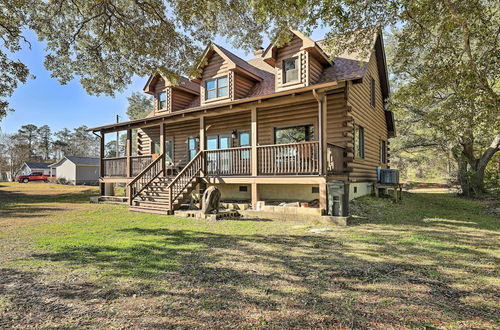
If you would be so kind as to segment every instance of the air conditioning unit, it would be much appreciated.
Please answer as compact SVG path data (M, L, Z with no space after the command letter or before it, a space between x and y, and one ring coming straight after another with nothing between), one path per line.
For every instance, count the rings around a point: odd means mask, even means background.
M399 170L395 169L386 169L378 168L377 170L377 174L378 182L382 184L399 184Z

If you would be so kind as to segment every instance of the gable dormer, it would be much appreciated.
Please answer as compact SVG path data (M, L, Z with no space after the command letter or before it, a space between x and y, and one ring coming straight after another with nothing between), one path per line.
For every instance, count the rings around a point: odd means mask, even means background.
M154 96L154 115L181 110L187 108L199 97L200 91L200 86L184 77L180 77L178 83L175 84L163 77L160 73L156 73L149 78L144 89L145 93L149 94Z
M227 102L246 97L255 84L263 80L263 74L261 70L256 68L237 56L222 47L215 44L210 44L203 54L196 69L199 72L197 76L193 77L192 81L200 84L200 104L204 105L222 102Z
M282 46L277 47L275 43L271 44L264 52L262 56L263 60L270 65L275 68L275 87L276 91L284 90L303 87L316 83L324 68L332 65L328 57L317 43L312 40L298 31L292 31L292 39Z

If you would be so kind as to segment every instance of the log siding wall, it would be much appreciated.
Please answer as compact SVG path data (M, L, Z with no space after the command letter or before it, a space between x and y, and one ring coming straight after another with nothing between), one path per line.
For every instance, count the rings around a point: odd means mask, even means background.
M387 164L380 163L380 140L388 141L388 136L387 127L384 114L384 107L380 84L379 73L377 68L375 52L373 53L368 64L367 72L362 82L357 84L350 84L348 91L348 104L352 110L349 117L348 115L351 140L348 147L354 148L353 129L354 125L358 125L364 128L365 156L363 159L354 157L348 165L352 170L349 177L354 181L376 181L376 167L387 168ZM371 77L375 82L375 87L376 105L374 109L371 104ZM349 156L353 157L353 152L350 152Z

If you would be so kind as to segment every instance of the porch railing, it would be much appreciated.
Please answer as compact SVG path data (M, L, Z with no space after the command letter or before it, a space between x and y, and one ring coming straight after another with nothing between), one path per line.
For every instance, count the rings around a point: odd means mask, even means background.
M306 142L286 144L259 146L257 147L258 163L258 173L262 175L280 175L319 174L319 142L315 141Z
M334 144L328 143L327 146L327 170L328 174L342 174L344 170L344 154L345 148Z
M103 172L105 177L127 177L127 157L114 157L112 158L106 158L102 160L103 162L104 171Z
M164 158L164 154L161 154L138 174L128 185L130 189L130 196L129 201L131 206L134 198L138 196L142 191L147 186L163 173L162 165Z
M251 175L251 147L236 147L238 148L210 150L204 151L206 165L205 166L206 175L214 176L225 175Z
M184 193L190 184L193 184L193 180L198 176L203 167L203 151L199 151L196 155L177 175L168 185L167 187L169 190L169 205L171 210L173 210L173 202L177 200L180 195Z
M257 174L262 175L318 175L320 171L319 156L319 141L304 142L287 144L257 146ZM199 158L204 170L204 176L252 175L252 147L237 147L227 149L205 150ZM326 170L328 174L342 174L344 170L344 157L345 147L327 143ZM127 157L116 157L103 159L104 167L104 177L127 177ZM131 156L132 177L135 177L155 161L152 155Z
M111 158L103 158L104 170L104 177L128 177L127 172L127 157L115 157ZM138 156L131 156L131 164L132 176L134 177L138 174L151 163L152 159L152 155L142 155Z
M152 155L141 155L137 156L132 156L131 158L132 176L136 176L145 168L152 162Z

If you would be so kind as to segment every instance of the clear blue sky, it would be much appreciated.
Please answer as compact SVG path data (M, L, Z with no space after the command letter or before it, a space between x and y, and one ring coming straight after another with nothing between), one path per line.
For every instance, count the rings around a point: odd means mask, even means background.
M47 124L55 131L65 128L72 129L81 125L92 127L113 123L116 119L116 115L121 115L121 121L127 120L125 113L127 105L127 98L133 91L141 91L148 77L135 77L131 85L122 94L117 94L115 98L104 96L89 96L79 83L78 77L66 85L60 85L56 78L51 78L50 74L43 65L45 44L38 42L33 33L27 33L28 38L32 45L31 51L27 48L11 57L13 59L19 59L27 65L36 78L29 81L25 84L18 87L9 101L15 112L8 113L0 123L1 132L8 133L16 132L22 125L33 124L40 126ZM248 54L227 44L223 38L218 38L214 41L237 55L245 59L251 58L252 54ZM316 40L321 39L325 31L319 30L310 37Z

